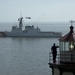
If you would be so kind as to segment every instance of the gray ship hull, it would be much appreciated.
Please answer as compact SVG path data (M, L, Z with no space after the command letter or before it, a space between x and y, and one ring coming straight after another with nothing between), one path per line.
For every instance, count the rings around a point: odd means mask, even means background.
M61 33L48 32L42 32L34 33L22 32L15 32L17 33L9 32L5 32L7 38L8 37L48 37L57 38L61 37Z

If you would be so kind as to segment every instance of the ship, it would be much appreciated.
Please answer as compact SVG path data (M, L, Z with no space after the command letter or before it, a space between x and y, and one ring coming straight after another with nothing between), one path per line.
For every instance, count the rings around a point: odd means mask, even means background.
M47 37L58 38L62 36L62 33L60 32L46 31L41 31L39 27L36 27L35 29L34 25L29 26L31 25L26 25L24 30L23 28L22 30L23 24L23 17L21 17L17 20L19 21L19 26L12 26L12 30L10 31L8 31L0 32L0 37Z

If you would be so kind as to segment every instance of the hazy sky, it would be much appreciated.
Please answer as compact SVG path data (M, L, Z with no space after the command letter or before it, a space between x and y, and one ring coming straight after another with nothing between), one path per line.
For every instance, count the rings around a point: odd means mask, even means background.
M22 12L22 16L23 16L25 21L40 22L62 22L71 20L75 20L75 0L0 0L0 22L12 22L17 21L17 20L20 16ZM32 19L30 20L26 20L25 18L26 16L30 16Z

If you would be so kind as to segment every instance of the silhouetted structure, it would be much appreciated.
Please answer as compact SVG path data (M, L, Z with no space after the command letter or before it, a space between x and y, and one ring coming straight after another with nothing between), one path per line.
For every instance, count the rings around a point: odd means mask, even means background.
M52 70L52 75L75 75L75 34L73 30L74 28L72 25L73 20L72 22L71 20L71 24L69 33L68 33L60 38L59 41L59 49L60 53L59 56L58 60L59 58L58 62L54 63L53 63L49 61L49 66ZM50 56L50 55L49 54L49 56Z

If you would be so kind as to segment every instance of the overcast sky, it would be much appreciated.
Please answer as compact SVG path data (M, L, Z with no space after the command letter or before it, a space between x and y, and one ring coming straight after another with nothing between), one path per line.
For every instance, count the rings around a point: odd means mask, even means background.
M0 0L0 22L12 22L17 21L17 20L20 16L22 12L22 16L23 16L25 21L40 22L62 22L71 20L75 20L75 0ZM33 19L29 20L27 20L24 18L28 16L29 16Z

